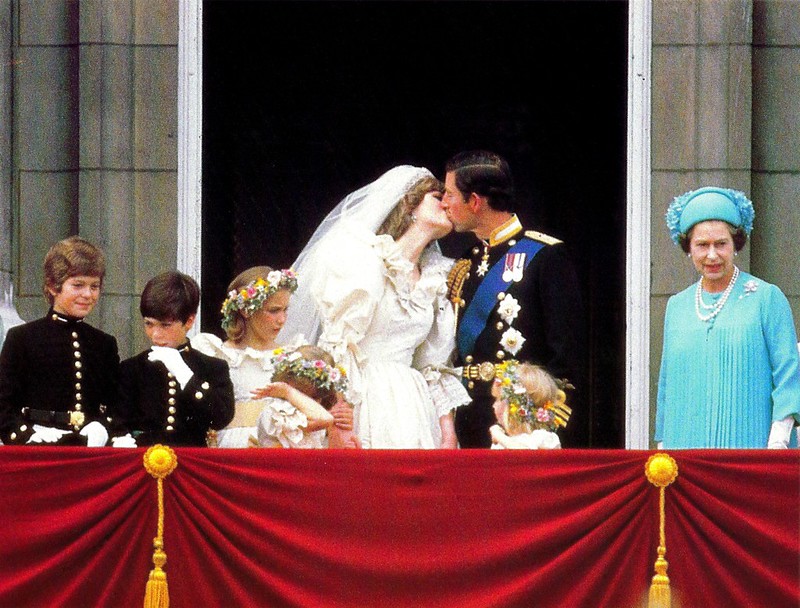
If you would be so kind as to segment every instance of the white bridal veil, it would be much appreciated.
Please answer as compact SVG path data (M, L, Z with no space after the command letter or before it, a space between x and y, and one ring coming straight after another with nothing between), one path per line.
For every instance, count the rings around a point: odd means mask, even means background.
M391 169L369 184L349 194L325 217L295 261L292 266L298 277L298 289L292 296L287 319L278 339L279 343L287 343L301 333L308 343L316 343L320 333L320 317L312 293L312 287L320 278L325 269L318 255L323 249L326 254L331 250L325 246L333 243L335 239L344 237L347 230L368 231L374 234L408 189L422 178L434 176L428 169L407 165L401 165Z

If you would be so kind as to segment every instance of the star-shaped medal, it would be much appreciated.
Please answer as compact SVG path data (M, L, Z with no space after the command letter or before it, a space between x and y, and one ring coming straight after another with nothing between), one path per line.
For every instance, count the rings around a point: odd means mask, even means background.
M488 272L489 268L487 260L482 260L478 266L476 273L478 276L482 277Z

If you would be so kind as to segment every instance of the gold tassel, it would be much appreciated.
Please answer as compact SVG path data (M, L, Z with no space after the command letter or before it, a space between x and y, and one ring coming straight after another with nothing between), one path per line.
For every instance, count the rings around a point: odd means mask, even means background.
M153 558L154 567L151 571L146 586L143 608L169 608L169 596L166 575L163 569L166 562L166 554L163 549L164 516L163 493L163 479L177 467L177 458L173 450L166 446L158 444L149 448L144 455L144 468L157 480L158 500L158 518L157 535L153 542L154 548Z
M655 574L652 579L649 594L648 608L671 608L671 593L669 577L667 575L668 562L665 558L666 548L665 519L665 488L675 480L678 474L677 462L666 453L659 453L651 456L648 460L645 467L646 477L651 483L659 488L659 545L657 550L658 556L655 563Z

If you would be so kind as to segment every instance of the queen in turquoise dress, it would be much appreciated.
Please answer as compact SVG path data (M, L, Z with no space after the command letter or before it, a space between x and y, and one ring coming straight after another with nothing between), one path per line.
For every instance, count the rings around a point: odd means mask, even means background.
M743 193L726 188L704 187L676 197L670 206L666 217L673 241L686 252L700 276L698 282L668 299L664 326L664 342L658 387L655 439L661 448L784 448L789 446L792 429L800 418L800 358L797 345L797 336L788 299L778 287L739 269L734 263L735 256L745 244L753 226L754 207Z

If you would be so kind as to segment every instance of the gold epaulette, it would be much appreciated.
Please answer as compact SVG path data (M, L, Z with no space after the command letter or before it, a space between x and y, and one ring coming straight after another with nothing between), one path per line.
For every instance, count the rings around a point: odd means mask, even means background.
M449 272L446 282L448 289L448 299L457 307L462 306L461 295L463 287L471 266L471 261L468 259L457 259Z
M536 231L529 230L524 232L525 236L534 240L544 243L548 245L553 245L558 244L563 242L561 240L546 234Z

